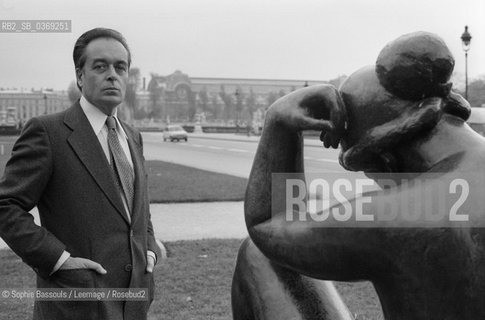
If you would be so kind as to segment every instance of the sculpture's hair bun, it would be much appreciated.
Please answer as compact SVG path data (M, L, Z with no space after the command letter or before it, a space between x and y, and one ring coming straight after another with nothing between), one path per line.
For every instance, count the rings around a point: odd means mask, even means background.
M376 62L376 72L380 83L386 90L403 99L410 100L419 100L429 97L446 97L450 92L452 84L448 82L452 73L454 66L454 59L450 51L442 39L438 36L434 34L425 32L416 32L404 35L389 43L381 50Z

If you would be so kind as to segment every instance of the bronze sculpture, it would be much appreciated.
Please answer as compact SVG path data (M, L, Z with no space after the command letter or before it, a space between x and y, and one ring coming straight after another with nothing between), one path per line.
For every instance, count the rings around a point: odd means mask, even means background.
M452 91L449 80L454 64L453 57L441 39L433 34L418 32L400 37L382 49L375 66L363 68L351 75L338 90L329 85L313 86L298 90L276 101L267 112L264 128L252 168L245 199L245 216L250 238L244 241L240 249L232 287L233 319L354 319L331 283L317 280L353 281L368 280L373 283L381 303L385 319L402 320L459 319L484 319L485 314L485 211L482 194L485 153L485 140L464 123L470 112L469 104L460 96ZM372 226L346 228L344 224L331 225L330 221L287 221L285 212L275 212L270 198L277 187L271 185L272 173L304 173L302 130L320 130L325 147L341 146L340 163L347 170L362 171L375 180L383 173L392 179L402 173L412 173L411 180L418 180L422 174L435 173L439 179L424 181L425 188L418 189L428 201L436 201L433 191L445 182L463 174L469 187L466 204L460 209L469 219L468 223L454 226L451 221L441 220L432 227L423 227L422 220L405 224L403 216L410 207L399 206L394 220L375 219ZM397 184L374 194L373 201L365 207L366 213L383 215L381 203L400 203L416 187Z

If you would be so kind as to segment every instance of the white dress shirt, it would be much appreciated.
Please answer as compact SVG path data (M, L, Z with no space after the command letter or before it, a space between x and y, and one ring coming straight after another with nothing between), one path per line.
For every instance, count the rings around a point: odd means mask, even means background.
M80 100L80 104L90 124L102 147L109 164L111 160L108 143L108 129L105 123L108 116L99 109L93 105L82 96ZM128 138L119 121L117 117L117 110L115 107L113 116L116 120L117 124L117 132L119 141L131 167L133 168L133 164L129 147L128 142Z

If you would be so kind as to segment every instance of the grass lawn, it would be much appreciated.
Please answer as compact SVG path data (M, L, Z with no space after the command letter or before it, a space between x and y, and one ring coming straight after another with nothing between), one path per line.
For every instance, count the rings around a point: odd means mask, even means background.
M160 262L157 266L155 275L156 289L156 296L149 313L149 320L167 319L174 320L228 320L232 319L230 303L230 295L232 276L236 256L241 240L237 239L221 240L212 240L181 241L165 243L169 253L169 258ZM352 312L358 315L358 320L375 320L382 319L380 308L373 290L369 283L336 283L337 287ZM35 288L35 277L34 272L9 250L0 250L0 265L2 269L0 273L0 288ZM0 320L26 320L32 318L33 299L4 299L0 297Z
M215 201L243 201L244 195L247 183L247 179L224 174L216 173L197 169L190 167L159 161L146 161L149 185L150 202L155 203L186 202Z
M156 296L149 313L149 320L163 319L178 320L205 320L232 319L230 303L230 290L237 251L241 240L204 240L171 242L165 243L169 253L169 258L160 262L156 270L155 279L157 287ZM224 175L159 161L147 161L150 198L153 203L172 202L216 201L230 201L243 200L247 179ZM357 320L375 320L382 319L382 314L374 291L368 283L337 283L337 287L352 312L358 315ZM35 273L9 250L0 250L0 288L9 288L16 289L35 288ZM32 318L33 299L3 299L0 295L0 320L23 320ZM7 160L5 156L0 156L0 173L4 172L2 164Z
M243 201L244 195L247 183L247 179L242 178L229 175L211 172L189 167L161 161L147 161L146 165L148 177L150 203L198 202L227 201ZM10 149L7 154L4 150L4 155L0 155L0 178L3 174L5 165L10 155Z

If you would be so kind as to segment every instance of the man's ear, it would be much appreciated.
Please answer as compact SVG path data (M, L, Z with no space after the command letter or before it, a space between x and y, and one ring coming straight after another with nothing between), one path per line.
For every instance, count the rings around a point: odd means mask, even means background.
M75 73L76 71L76 80L78 87L82 88L83 86L83 80L84 76L83 71L81 68L76 68Z

